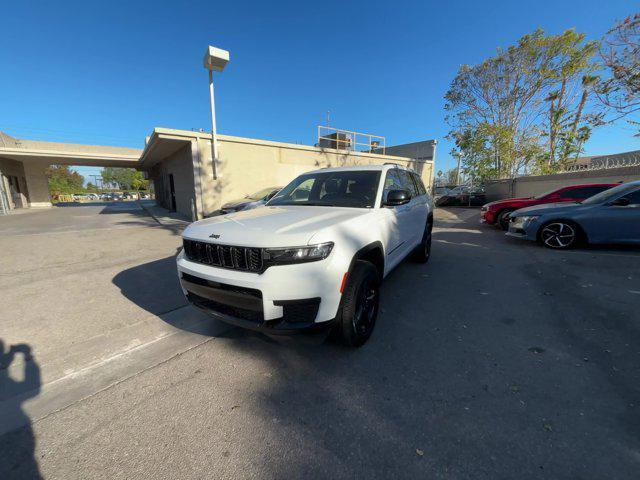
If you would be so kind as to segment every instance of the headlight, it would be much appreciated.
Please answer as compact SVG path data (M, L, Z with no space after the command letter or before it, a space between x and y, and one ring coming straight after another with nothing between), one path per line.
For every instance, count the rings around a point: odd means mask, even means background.
M539 218L539 216L515 216L517 217L512 217L512 221L515 227L522 227L527 224Z
M283 265L317 261L326 258L330 253L334 245L332 241L320 244L301 247L271 248L264 249L264 260L267 265Z

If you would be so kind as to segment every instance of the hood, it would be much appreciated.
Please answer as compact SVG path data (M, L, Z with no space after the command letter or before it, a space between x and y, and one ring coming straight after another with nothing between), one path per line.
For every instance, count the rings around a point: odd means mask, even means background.
M586 207L588 206L573 202L562 202L558 203L553 203L537 205L520 209L513 213L511 216L536 215L540 215L562 213L572 211L580 207Z
M260 208L245 210L198 221L188 226L183 233L183 237L203 241L215 241L216 243L241 246L264 247L298 246L307 245L312 236L319 231L370 213L370 209L309 206L265 206ZM214 239L210 235L220 235Z

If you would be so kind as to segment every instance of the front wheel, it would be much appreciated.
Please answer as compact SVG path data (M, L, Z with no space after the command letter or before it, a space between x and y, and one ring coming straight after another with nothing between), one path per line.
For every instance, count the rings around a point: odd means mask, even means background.
M501 211L498 215L496 219L496 222L502 229L503 230L507 231L509 228L510 214L514 211L512 210L508 210L506 209Z
M553 221L545 224L541 227L538 237L541 243L546 247L552 249L569 249L577 245L580 239L580 230L578 226L572 222L566 221Z
M373 332L379 308L379 285L380 281L378 273L374 265L366 261L356 261L352 270L349 274L343 295L343 301L339 316L339 320L336 326L336 335L339 341L348 347L359 347L367 341Z

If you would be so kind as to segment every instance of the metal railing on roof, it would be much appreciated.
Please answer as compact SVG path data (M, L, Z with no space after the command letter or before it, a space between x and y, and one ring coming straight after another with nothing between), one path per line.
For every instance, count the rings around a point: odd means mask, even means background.
M381 151L384 156L386 147L386 138L382 136L352 131L326 126L318 126L318 141L317 145L322 148L330 148L366 152Z

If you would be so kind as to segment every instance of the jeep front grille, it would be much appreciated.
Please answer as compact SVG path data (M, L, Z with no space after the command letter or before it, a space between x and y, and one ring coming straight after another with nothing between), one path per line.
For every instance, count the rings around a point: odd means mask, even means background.
M221 245L191 240L187 239L183 239L184 250L187 258L191 261L207 265L216 266L222 268L259 273L263 272L263 257L261 248L241 247L237 246Z

